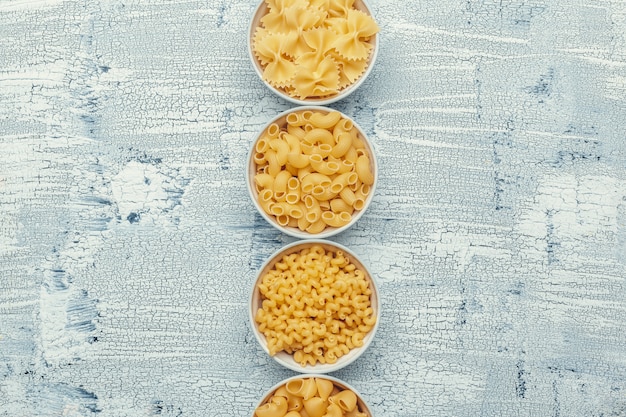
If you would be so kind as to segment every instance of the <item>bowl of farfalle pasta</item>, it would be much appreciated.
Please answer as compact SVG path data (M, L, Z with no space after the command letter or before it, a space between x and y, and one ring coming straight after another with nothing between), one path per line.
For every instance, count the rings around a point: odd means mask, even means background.
M325 375L315 374L303 374L288 378L274 385L263 397L255 408L252 417L374 417L368 405L359 392L347 383L337 378Z
M376 282L361 260L345 246L327 240L303 240L287 245L272 255L260 268L251 291L249 307L249 317L255 337L265 352L281 365L298 372L323 373L333 372L350 364L363 354L371 343L378 327L381 308Z
M263 82L277 95L290 102L302 105L308 104L325 105L344 98L356 90L364 81L372 70L378 53L378 38L379 28L364 0L263 0L256 9L249 28L248 48L253 67Z
M303 239L312 238L325 238L342 232L358 221L365 212L373 198L377 181L377 163L373 147L361 128L352 119L336 110L320 106L302 106L283 112L266 124L254 141L249 151L246 178L247 187L252 200L260 214L273 226L291 236Z

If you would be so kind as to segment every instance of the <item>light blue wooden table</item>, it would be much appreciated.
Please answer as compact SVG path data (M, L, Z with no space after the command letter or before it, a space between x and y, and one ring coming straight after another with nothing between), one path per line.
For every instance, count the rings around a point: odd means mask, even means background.
M358 92L333 106L356 119L371 137L379 158L380 182L372 206L356 226L334 238L363 257L378 278L384 310L376 340L363 357L333 375L351 383L366 397L377 417L440 416L626 417L626 2L615 0L369 0L382 32L377 66ZM248 61L245 35L255 1L124 1L2 0L0 4L0 416L250 416L262 392L291 374L266 356L253 338L245 309L255 269L275 250L293 240L267 225L250 202L244 184L244 160L254 134L272 117L290 106L263 87Z

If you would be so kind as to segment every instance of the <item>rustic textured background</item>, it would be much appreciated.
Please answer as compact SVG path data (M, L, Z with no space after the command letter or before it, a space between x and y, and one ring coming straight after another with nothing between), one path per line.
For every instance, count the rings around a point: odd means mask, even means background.
M626 2L617 0L369 0L382 31L380 56L371 77L356 94L334 106L357 120L371 136L379 156L380 184L372 207L354 228L335 238L364 257L379 279L384 310L377 339L363 358L334 375L350 382L366 396L377 416L584 416L625 417L626 407ZM251 335L245 309L253 272L269 254L291 240L266 225L248 200L243 181L244 159L252 137L267 120L290 106L263 88L247 58L246 29L256 1L125 1L1 0L0 5L0 416L249 416L261 393L290 373L265 356Z

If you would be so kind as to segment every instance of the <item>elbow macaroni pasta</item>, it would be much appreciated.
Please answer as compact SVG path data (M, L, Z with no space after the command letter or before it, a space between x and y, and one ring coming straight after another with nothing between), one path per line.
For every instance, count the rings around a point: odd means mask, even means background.
M363 210L375 179L372 160L363 138L353 123L336 111L325 112L321 111L303 110L287 114L285 123L282 127L273 122L255 144L251 162L254 164L253 185L258 197L259 204L265 213L273 217L282 227L287 225L312 234L320 233L328 227L342 227L350 222L354 213ZM285 202L298 208L289 210L281 209L279 203ZM301 135L293 129L300 129Z
M252 41L252 50L262 68L263 79L273 86L293 97L304 99L312 97L327 97L338 93L358 80L365 73L373 47L373 40L379 29L373 18L368 14L356 8L353 0L309 1L303 0L278 1L274 0L265 0L268 11L260 20L260 24L255 30ZM333 125L333 117L316 118L315 122L320 126Z
M283 351L292 355L294 360L302 366L329 363L334 363L352 349L363 345L363 339L375 325L376 319L371 301L372 290L369 281L361 270L357 268L341 250L326 250L319 244L314 245L289 255L284 255L261 277L257 286L261 301L254 317L259 330L265 337L267 347L271 356Z
M369 412L359 401L355 392L350 389L336 385L330 380L318 377L292 379L275 390L264 403L256 408L255 417L300 417L305 415L309 417L370 417Z

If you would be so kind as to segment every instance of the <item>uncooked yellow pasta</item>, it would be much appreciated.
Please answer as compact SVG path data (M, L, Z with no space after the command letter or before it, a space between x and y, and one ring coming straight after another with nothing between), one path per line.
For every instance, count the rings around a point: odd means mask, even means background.
M312 234L323 232L328 227L343 227L355 213L362 210L370 193L374 178L373 163L364 139L351 121L336 111L307 110L290 112L285 116L286 124L280 126L274 122L255 144L252 159L254 165L254 189L263 199L260 205L267 214L274 217L279 225L287 225ZM291 211L294 216L274 204L283 202L300 207ZM340 198L343 202L335 201L331 207L330 201ZM271 190L271 199L268 194L266 190ZM322 214L326 212L325 217L323 222ZM311 199L317 200L314 205Z
M294 378L279 386L274 392L270 394L265 402L256 408L255 417L300 417L304 416L313 417L370 417L369 412L359 400L355 392L350 389L337 385L331 380L322 377Z
M341 119L341 113L337 111L332 111L324 115L320 113L315 113L310 116L309 121L314 125L320 128L325 129L329 129L335 126Z
M373 48L374 38L379 29L374 20L370 15L356 9L353 0L315 0L311 1L297 0L281 1L265 0L268 12L260 20L260 24L255 30L252 41L252 50L262 68L264 80L289 95L301 99L332 96L356 82L366 71ZM314 119L320 127L334 125L337 115L332 113L323 117L317 115ZM303 121L291 116L288 123L298 126L304 125Z
M364 337L372 329L376 319L371 303L372 289L362 270L358 269L342 251L327 250L317 244L280 258L261 278L257 285L260 296L260 306L255 313L255 321L265 338L270 355L274 355L281 351L292 354L295 361L303 366L319 363L334 363L353 348L362 346ZM287 203L276 203L272 208L281 211ZM286 387L290 393L296 389L295 385ZM327 214L332 212L322 214L322 222ZM312 226L318 222L310 222Z

